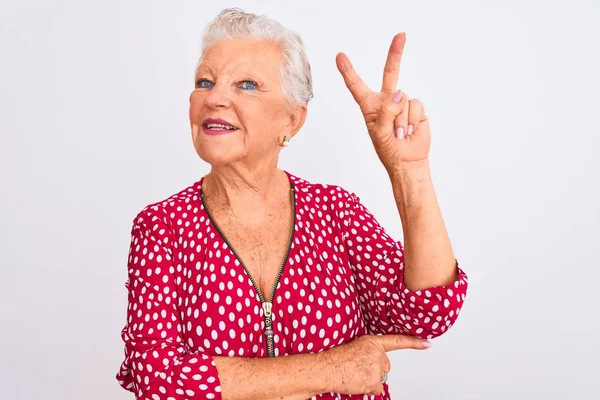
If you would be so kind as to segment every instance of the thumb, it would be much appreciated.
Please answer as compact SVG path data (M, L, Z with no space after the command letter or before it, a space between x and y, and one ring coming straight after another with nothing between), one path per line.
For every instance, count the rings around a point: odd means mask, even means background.
M428 340L422 339L416 337L404 335L397 335L389 334L387 335L383 335L375 336L386 352L391 351L403 349L412 349L423 350L428 348L432 345Z

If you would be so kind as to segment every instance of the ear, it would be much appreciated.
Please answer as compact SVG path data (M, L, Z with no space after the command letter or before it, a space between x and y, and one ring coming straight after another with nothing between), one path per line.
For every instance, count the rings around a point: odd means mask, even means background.
M307 114L307 103L298 103L294 105L289 114L290 116L289 122L287 127L288 129L287 135L289 139L293 138L300 129L301 129L305 122Z

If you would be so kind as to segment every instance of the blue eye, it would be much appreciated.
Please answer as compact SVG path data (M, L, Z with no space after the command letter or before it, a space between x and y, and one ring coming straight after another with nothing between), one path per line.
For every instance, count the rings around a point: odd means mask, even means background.
M246 80L242 81L239 87L243 90L257 90L258 88L257 83L251 80Z
M206 89L210 89L215 86L214 85L213 83L206 79L200 79L196 82L196 86L197 88Z

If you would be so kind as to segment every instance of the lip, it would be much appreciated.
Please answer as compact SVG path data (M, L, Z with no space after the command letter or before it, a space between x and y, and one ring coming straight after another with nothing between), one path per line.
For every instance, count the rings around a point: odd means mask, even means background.
M202 129L206 135L222 135L232 133L239 129L229 130L220 130L210 129L206 126L209 124L215 124L228 125L233 126L237 128L234 124L228 122L228 121L221 119L216 119L208 118L203 121L202 125Z

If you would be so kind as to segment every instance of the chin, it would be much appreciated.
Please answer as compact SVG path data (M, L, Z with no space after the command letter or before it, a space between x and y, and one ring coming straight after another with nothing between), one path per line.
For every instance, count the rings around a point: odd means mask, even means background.
M210 144L206 143L202 143L198 145L195 145L196 151L200 158L212 166L215 167L230 165L243 159L243 152L233 148L224 144L218 144L214 143Z
M245 145L243 137L233 134L229 134L221 136L210 136L199 130L193 129L192 134L193 144L197 153L202 160L214 166L221 166L234 163L243 159L246 152Z

